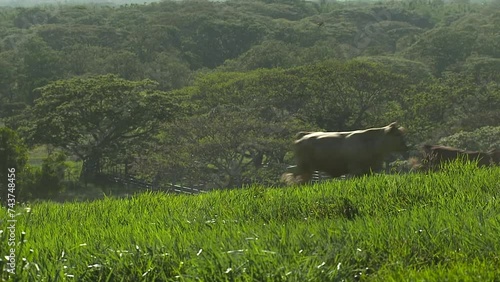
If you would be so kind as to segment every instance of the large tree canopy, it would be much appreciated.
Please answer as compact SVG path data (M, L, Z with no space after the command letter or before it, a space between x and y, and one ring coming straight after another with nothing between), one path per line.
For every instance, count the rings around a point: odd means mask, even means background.
M128 81L113 75L104 75L84 79L78 78L57 81L38 89L41 96L30 110L31 121L26 128L28 139L31 144L50 144L63 149L87 161L84 165L93 165L95 170L95 162L104 156L111 156L116 157L122 153L126 143L134 140L146 138L155 132L159 123L173 118L179 108L168 97L164 92L154 91L155 83L149 80L137 81Z
M285 168L285 156L289 149L290 141L288 137L303 128L303 124L293 119L269 121L262 117L259 112L232 105L218 105L205 114L180 120L165 127L163 136L159 136L158 141L154 143L155 149L161 157L150 161L139 169L143 173L149 173L144 168L156 167L161 177L173 182L191 184L202 184L206 187L218 188L238 187L255 182L277 183L279 172ZM262 174L270 171L274 172L274 178L263 179Z

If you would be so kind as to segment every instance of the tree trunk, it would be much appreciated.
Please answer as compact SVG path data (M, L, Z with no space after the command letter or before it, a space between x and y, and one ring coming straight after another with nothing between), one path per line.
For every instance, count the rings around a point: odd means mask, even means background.
M82 179L86 184L89 182L94 182L96 179L100 171L100 158L97 156L87 156L83 161L82 169L80 177L81 181Z

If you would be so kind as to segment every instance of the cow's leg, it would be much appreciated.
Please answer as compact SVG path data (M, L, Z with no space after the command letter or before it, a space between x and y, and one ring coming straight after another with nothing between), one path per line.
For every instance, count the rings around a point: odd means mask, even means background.
M304 162L299 162L297 165L296 172L294 173L296 180L297 184L304 184L310 181L311 181L314 171L314 169L308 163Z
M305 184L311 181L312 180L313 172L311 171L307 171L309 172L303 172L300 174L296 176L297 183L300 184Z
M325 171L330 178L334 178L341 177L343 175L347 174L347 172L343 169L333 169L331 170Z
M299 165L293 167L293 170L290 169L289 172L283 174L281 178L281 181L288 185L303 184L308 182L312 180L313 170L308 166L303 164L299 164Z
M436 164L435 157L430 153L426 153L423 158L421 162L422 163L421 167L421 171L424 172L434 171L435 169Z
M351 174L353 176L362 176L370 173L370 168L358 163L352 163L348 165L349 174Z
M367 169L368 173L380 173L383 169L383 162L379 162L381 163L377 163L373 164Z

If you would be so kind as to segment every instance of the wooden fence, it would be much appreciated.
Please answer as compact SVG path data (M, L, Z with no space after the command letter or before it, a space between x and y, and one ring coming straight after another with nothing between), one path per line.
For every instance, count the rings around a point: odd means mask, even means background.
M207 190L194 188L171 183L169 184L160 184L139 179L129 174L125 174L118 170L107 170L106 172L102 171L99 174L99 178L108 182L121 185L126 189L134 190L139 189L155 191L161 191L169 193L184 194L189 194L193 195L207 192ZM317 183L331 178L327 175L319 171L315 171L312 178L312 182ZM291 166L287 168L288 171L293 170L296 166Z
M186 194L193 194L206 193L207 191L199 189L187 187L175 184L168 184L160 185L145 181L145 180L138 179L130 175L120 175L104 174L100 174L100 178L104 179L111 182L122 185L127 188L137 189L137 188L149 190L154 191L161 191L169 193Z

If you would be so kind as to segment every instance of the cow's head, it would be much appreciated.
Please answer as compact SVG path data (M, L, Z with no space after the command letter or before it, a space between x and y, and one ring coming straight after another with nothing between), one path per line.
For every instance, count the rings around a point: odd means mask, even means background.
M407 154L409 148L406 143L404 138L405 130L403 127L398 127L396 122L393 122L384 128L384 130L386 137L386 141L387 139L386 145L390 151L394 151L403 153L403 155ZM407 156L403 157L407 158Z

